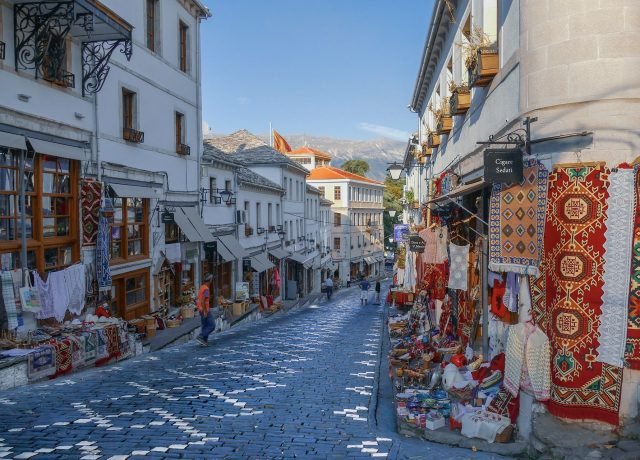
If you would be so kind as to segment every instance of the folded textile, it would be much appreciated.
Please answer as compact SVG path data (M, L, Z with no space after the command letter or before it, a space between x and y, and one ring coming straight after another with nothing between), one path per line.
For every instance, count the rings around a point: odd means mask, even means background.
M490 443L493 443L497 434L502 432L507 427L511 424L510 419L499 414L480 409L479 411L467 413L461 419L462 425L461 434L471 438L478 438L483 439Z

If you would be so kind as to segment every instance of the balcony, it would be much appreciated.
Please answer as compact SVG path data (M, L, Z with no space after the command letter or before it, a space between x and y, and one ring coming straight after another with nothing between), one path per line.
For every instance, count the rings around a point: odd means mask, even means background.
M190 155L190 147L189 145L180 143L176 145L176 152L181 155Z
M123 128L123 139L129 142L136 143L144 143L144 132L135 130L136 129L128 128Z
M42 78L64 87L75 85L75 78L71 79L71 73L64 71L63 65L67 59L67 45L69 36L81 44L82 60L82 95L86 96L100 91L109 72L109 59L118 46L129 61L132 54L132 26L96 0L52 0L37 2L15 2L14 9L15 68L18 71L34 71L35 79ZM51 66L53 62L54 71L41 69Z

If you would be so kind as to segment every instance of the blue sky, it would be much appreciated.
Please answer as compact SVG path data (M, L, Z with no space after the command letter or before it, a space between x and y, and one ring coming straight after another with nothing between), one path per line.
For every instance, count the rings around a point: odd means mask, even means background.
M347 139L368 139L383 136L406 140L409 133L416 130L417 118L407 108L413 89L434 0L205 0L213 15L202 26L203 117L214 132L227 133L244 128L258 134L268 133L269 122L282 134L303 134L329 136Z

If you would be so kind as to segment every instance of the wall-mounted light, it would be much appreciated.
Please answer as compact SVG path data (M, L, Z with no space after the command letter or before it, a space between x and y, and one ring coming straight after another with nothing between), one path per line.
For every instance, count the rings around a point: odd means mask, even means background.
M396 163L392 163L387 169L387 171L392 180L398 180L404 168L400 164Z

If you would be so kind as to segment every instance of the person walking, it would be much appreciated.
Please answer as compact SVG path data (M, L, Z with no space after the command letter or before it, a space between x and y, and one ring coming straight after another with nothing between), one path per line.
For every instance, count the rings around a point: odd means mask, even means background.
M376 294L375 301L378 306L380 304L380 300L381 284L379 280L377 280L375 286L375 290Z
M210 306L210 290L209 285L214 277L209 273L205 278L204 282L200 287L198 291L196 304L201 318L201 331L195 340L202 346L208 346L208 337L215 329L215 321Z
M329 277L325 280L325 284L327 299L330 300L333 292L333 281L331 277Z
M370 287L370 285L366 278L363 278L361 282L360 283L361 296L360 297L361 301L361 305L367 305L368 303L368 291Z

